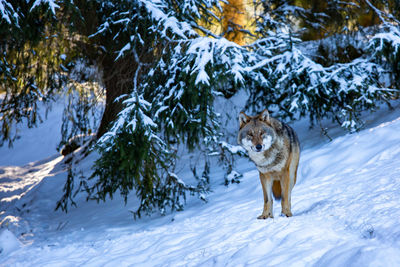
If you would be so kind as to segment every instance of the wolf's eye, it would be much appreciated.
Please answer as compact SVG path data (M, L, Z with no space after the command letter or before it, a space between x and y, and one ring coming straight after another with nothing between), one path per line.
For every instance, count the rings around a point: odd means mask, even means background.
M248 137L253 137L253 133L249 132L248 135Z

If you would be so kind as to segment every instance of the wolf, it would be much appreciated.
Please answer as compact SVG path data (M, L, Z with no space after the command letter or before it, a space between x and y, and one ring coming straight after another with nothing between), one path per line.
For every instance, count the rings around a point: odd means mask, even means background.
M250 158L255 164L258 170L263 191L264 201L264 206L262 214L257 219L262 219L273 218L273 202L272 193L276 199L281 199L282 213L288 217L292 217L291 206L291 192L296 182L298 165L300 156L300 144L296 133L290 126L276 119L271 117L267 109L255 116L249 116L242 112L239 115L239 121L238 144L246 149Z

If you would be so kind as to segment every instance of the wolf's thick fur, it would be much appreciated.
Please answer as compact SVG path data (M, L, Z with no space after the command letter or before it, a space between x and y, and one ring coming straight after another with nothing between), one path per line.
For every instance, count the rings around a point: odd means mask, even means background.
M239 116L239 120L240 128L238 136L238 143L247 150L250 158L255 164L260 174L260 179L262 186L264 198L264 208L262 213L257 219L273 218L273 202L272 193L276 199L281 198L282 212L288 217L292 216L291 209L291 192L296 182L298 164L300 153L300 146L298 138L296 134L292 128L286 124L269 116L268 110L266 110L255 116L248 116L242 111Z

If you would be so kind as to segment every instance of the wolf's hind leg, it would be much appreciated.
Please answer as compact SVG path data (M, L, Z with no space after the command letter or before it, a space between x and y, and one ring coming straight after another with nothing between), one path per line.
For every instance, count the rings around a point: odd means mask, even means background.
M264 206L263 211L261 215L256 218L261 219L273 218L273 208L272 187L272 177L269 175L260 173L260 180L262 185L264 200Z

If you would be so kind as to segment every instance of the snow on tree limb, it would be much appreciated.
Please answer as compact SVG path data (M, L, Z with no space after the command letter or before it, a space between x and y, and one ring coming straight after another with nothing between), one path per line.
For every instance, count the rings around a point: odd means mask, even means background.
M31 8L31 11L38 6L42 5L48 5L48 6L53 14L55 15L56 9L61 7L56 3L56 1L54 0L35 0Z
M200 37L190 40L188 50L185 52L193 56L194 60L193 66L191 70L191 74L197 73L195 84L203 83L210 86L209 81L210 77L206 70L207 65L220 64L225 65L227 72L233 75L235 82L240 83L244 82L243 74L245 71L243 64L243 55L244 49L240 46L223 38L218 38L218 39L206 37Z
M18 16L17 12L15 12L11 4L6 0L0 0L0 12L1 18L5 20L8 24L12 24L12 20L16 20L17 22Z

